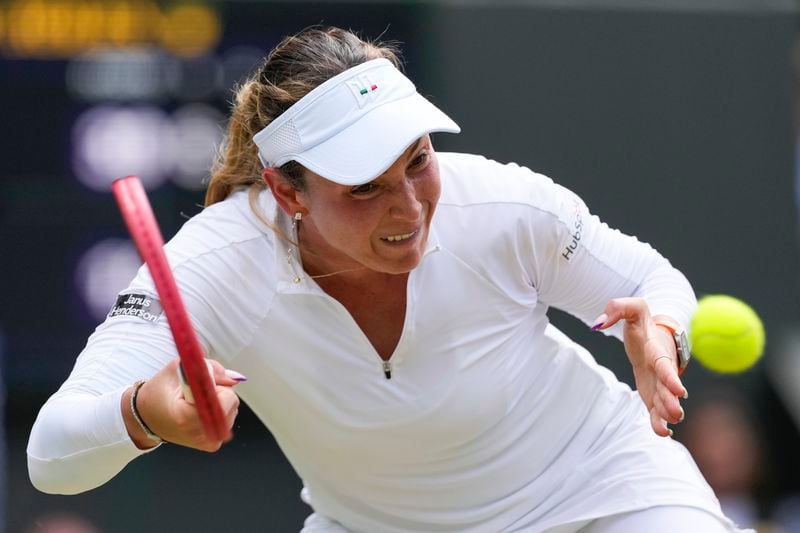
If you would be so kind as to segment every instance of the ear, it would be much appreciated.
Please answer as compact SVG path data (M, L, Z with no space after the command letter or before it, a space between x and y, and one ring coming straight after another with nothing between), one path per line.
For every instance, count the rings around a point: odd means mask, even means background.
M268 186L280 208L290 217L294 217L295 213L300 212L304 214L308 213L307 203L303 193L293 188L284 177L280 174L279 170L273 167L268 167L263 170L262 177Z

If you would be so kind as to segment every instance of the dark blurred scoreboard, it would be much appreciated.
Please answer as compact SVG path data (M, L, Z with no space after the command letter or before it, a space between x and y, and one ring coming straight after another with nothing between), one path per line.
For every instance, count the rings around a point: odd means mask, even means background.
M8 386L28 393L51 392L66 376L90 331L105 318L116 293L129 283L140 263L124 230L108 189L113 178L136 173L147 187L166 238L201 208L208 170L223 135L234 85L254 69L280 38L314 24L342 25L363 31L364 36L404 41L409 73L414 73L414 22L418 10L400 5L238 2L234 3L70 0L19 0L0 4L0 100L2 107L0 230L3 245L2 274L4 308L0 314L0 345L5 354Z

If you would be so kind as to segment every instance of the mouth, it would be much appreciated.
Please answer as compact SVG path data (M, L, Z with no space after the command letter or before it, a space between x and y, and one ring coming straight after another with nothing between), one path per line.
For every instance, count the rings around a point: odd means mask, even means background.
M381 237L381 240L385 242L399 242L408 240L415 236L418 232L418 230L409 233L390 235L385 237Z

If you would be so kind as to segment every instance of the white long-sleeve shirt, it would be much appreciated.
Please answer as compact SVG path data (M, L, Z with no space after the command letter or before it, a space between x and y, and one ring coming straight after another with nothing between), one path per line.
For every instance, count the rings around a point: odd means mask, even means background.
M406 316L400 341L386 366L345 308L305 275L300 280L287 259L287 246L253 214L243 190L189 220L167 246L167 255L207 355L248 376L249 381L236 387L241 397L270 430L307 488L305 495L317 514L351 531L538 531L557 524L665 504L695 506L720 515L718 502L680 443L653 435L643 401L584 350L547 322L546 310L553 305L591 323L612 297L644 296L653 314L667 314L685 325L696 301L687 280L651 247L602 224L576 195L528 169L462 154L438 154L443 188L423 259L408 279ZM27 454L32 482L45 492L77 493L103 484L140 453L127 435L120 410L120 394L136 380L154 374L176 354L164 316L147 321L134 305L122 306L130 312L108 318L91 337L68 380L43 408L32 431ZM144 268L124 293L156 297L150 277ZM286 226L268 190L257 197L261 211Z

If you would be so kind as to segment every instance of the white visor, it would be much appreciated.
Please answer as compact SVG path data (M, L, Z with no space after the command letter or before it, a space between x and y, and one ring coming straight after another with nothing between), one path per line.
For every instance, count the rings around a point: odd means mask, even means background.
M414 84L386 59L380 57L347 70L328 80L310 92L254 136L262 164L267 167L279 167L292 159L318 174L341 185L359 185L371 181L388 169L414 141L426 134L434 132L459 133L460 129L456 123L416 91Z

